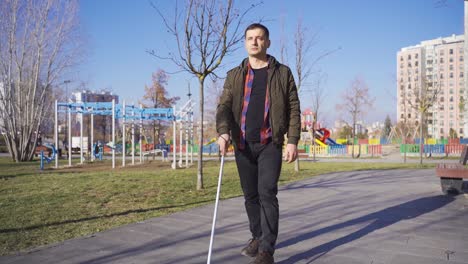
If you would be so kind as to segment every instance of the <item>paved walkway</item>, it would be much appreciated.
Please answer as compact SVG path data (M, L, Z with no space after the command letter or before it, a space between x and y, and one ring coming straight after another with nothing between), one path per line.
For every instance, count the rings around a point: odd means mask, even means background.
M321 264L338 263L343 264L366 263L370 264L459 263L468 263L468 198L465 194L454 197L441 195L439 183L433 170L385 170L336 173L324 175L285 186L280 191L280 231L275 258L277 263L312 263ZM213 209L213 204L138 223L132 224L87 237L69 240L58 244L37 249L25 254L0 258L0 263L196 263L206 263ZM243 199L239 197L220 202L217 230L212 263L248 263L250 259L239 254L240 249L247 241L249 237L246 215L243 208Z

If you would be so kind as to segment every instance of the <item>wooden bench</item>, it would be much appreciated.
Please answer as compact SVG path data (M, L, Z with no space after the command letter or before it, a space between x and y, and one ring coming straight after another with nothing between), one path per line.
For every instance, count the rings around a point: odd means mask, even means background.
M463 193L463 179L468 177L468 170L465 166L468 160L468 144L463 150L460 158L459 163L451 164L445 163L437 165L436 170L436 176L440 177L441 183L441 187L444 194L454 194Z

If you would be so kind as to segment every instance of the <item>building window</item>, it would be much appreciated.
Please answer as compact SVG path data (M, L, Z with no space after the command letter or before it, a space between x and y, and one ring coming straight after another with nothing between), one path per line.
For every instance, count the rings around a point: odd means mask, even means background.
M454 62L453 61L453 57L450 57L449 60L450 63Z
M449 108L449 110L454 110L454 107L452 103Z
M451 88L449 91L450 94L453 94L454 92L453 88L452 90Z
M460 62L463 62L464 58L463 60L463 56L460 56L459 59Z
M411 118L411 113L408 113L408 118Z
M399 117L404 118L404 114L400 114L402 115Z
M442 72L440 75L440 79L443 79L444 77Z
M449 77L452 78L453 78L453 72L450 72Z
M400 61L403 61L403 56L400 56Z
M416 68L418 65L418 61L416 61L415 64Z
M411 54L408 54L408 60L411 60Z
M450 96L449 102L453 102L453 96ZM452 110L452 107L451 108Z
M444 55L444 50L440 50L439 55L442 56Z
M462 78L464 77L464 73L462 72L460 72L459 77Z
M449 67L449 71L450 69L452 72L453 68L453 64L452 63Z
M453 49L450 49L449 52L450 55L453 55Z
M420 54L415 54L415 59L418 59L418 55Z
M442 58L440 58L439 63L444 63L444 59Z
M460 128L459 131L460 134L463 134L463 128Z
M443 134L444 133L444 129L442 128L440 128L440 133Z

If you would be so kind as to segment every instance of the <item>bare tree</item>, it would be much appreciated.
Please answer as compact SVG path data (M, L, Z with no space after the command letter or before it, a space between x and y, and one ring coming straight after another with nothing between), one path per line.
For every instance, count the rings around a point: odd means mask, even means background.
M234 8L233 0L222 1L210 0L188 0L184 9L180 14L176 3L174 20L171 24L166 16L153 4L153 6L160 16L169 32L173 35L177 46L177 53L170 53L166 56L162 55L154 50L149 53L161 59L170 60L182 70L191 74L197 77L199 82L199 112L200 110L199 131L198 171L197 180L197 190L203 189L203 157L202 152L203 144L204 106L204 83L207 77L213 73L221 64L225 56L236 50L243 39L243 33L241 25L245 16L256 4L250 5L246 10L241 13Z
M206 100L206 110L205 119L208 123L205 127L208 131L204 131L209 135L210 138L217 135L216 130L216 110L223 90L222 83L220 79L217 78L212 80L208 87L208 92Z
M313 148L313 160L315 161L316 157L316 153L315 146L316 146L315 139L315 128L316 124L319 119L320 108L325 96L323 83L326 79L326 75L325 74L321 74L317 80L311 91L311 108L313 112L313 124L311 129L312 131L312 143L314 147Z
M27 161L33 158L39 130L45 114L52 104L46 104L46 99L53 87L59 84L65 71L75 63L79 49L77 14L77 2L72 0L45 0L41 1L27 0L3 0L0 6L0 80L2 87L0 93L0 120L9 152L15 162Z
M419 116L419 123L418 121L420 144L420 165L423 161L423 153L424 135L423 131L425 118L428 112L437 102L440 93L442 89L441 85L437 78L434 78L431 74L427 77L422 77L421 82L416 84L422 87L415 87L415 89L412 89L412 95L407 100L408 105L413 109L417 111ZM443 97L441 99L443 102Z
M344 115L348 115L351 120L352 134L353 141L352 154L353 159L354 157L354 142L356 138L356 126L359 120L366 112L367 108L371 108L375 99L370 96L368 86L362 78L356 77L351 83L350 87L342 93L342 103L337 105L337 110L343 112Z
M299 94L303 85L309 77L313 74L312 70L320 60L338 50L338 49L333 50L324 52L319 55L315 58L311 60L309 59L311 50L314 45L316 45L318 37L318 32L311 34L308 33L308 29L303 25L302 18L299 17L294 37L295 57L295 67L297 78L296 86ZM295 162L295 171L299 171L299 158L297 158Z

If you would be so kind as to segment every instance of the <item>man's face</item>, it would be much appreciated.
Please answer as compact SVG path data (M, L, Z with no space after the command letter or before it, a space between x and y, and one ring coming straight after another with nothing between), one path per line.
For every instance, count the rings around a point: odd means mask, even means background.
M245 45L247 52L249 56L258 57L265 56L268 48L269 48L270 44L270 40L266 37L265 32L260 28L256 28L249 30L246 32L245 41Z

